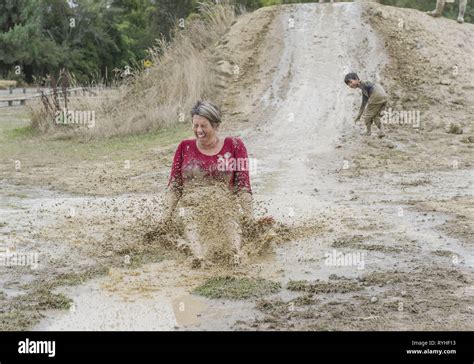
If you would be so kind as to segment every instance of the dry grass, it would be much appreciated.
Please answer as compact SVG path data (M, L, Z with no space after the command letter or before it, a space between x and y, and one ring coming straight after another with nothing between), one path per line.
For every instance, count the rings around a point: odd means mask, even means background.
M34 105L31 111L32 117L32 126L37 130L51 133L62 138L72 138L77 136L89 138L96 138L145 133L189 120L189 111L197 99L215 99L216 91L216 79L214 51L220 39L229 29L236 16L236 10L229 2L218 4L200 4L199 12L187 18L182 28L176 25L172 42L167 42L163 39L157 40L157 45L149 50L152 66L147 69L134 68L118 89L114 90L112 98L82 97L69 100L68 110L95 111L95 127L72 125L57 125L55 118L57 110L64 108L62 99L53 112L45 107L45 102Z

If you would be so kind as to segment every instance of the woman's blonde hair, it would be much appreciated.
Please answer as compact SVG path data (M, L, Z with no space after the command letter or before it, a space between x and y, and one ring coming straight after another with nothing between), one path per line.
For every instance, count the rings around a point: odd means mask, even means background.
M191 116L198 115L205 118L209 120L213 127L217 126L221 123L222 119L222 113L218 106L209 101L198 101L191 110Z

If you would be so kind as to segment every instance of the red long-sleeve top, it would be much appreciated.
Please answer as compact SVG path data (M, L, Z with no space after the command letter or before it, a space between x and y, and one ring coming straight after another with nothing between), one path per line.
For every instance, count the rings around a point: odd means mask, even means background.
M210 156L206 155L199 151L196 144L198 140L194 139L183 140L179 145L175 153L168 186L172 188L180 191L188 184L193 181L198 182L206 179L210 182L222 181L228 184L230 190L236 192L244 190L252 194L249 175L249 167L250 163L245 145L240 138L226 137L222 148L217 154Z

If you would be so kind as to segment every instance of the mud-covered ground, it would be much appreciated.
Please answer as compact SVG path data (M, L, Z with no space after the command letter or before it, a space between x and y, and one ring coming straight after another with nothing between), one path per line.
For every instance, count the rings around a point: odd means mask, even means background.
M248 264L231 267L216 266L193 268L185 253L142 238L160 217L162 195L176 142L192 134L185 127L141 137L120 138L105 142L85 143L36 137L28 131L26 110L16 108L1 109L1 181L0 231L5 249L38 257L38 266L0 267L0 329L143 330L197 330L201 329L250 330L473 330L474 287L472 158L473 154L473 26L446 19L434 19L417 11L370 4L331 3L289 5L265 8L239 18L217 48L223 93L219 100L226 116L223 134L241 136L257 166L251 175L257 217L272 215L279 226L265 231L264 237L273 244L272 250L252 259ZM386 119L386 138L361 136L362 126L352 124L361 96L344 85L343 77L348 70L356 70L364 79L377 80L389 91L391 111L414 111L419 118L406 121ZM238 64L239 72L230 72Z

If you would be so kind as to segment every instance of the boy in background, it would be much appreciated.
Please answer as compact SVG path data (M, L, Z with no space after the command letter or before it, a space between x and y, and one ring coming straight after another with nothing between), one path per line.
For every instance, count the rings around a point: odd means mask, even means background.
M380 116L380 114L387 104L388 96L381 85L367 81L365 82L361 81L356 73L349 73L345 75L344 82L350 87L354 89L360 88L362 92L362 104L358 114L354 121L356 123L363 115L363 119L366 126L366 133L363 135L371 135L371 127L373 122L378 127L379 131L378 136L383 137L385 136Z

